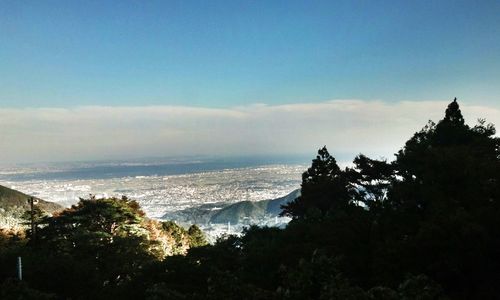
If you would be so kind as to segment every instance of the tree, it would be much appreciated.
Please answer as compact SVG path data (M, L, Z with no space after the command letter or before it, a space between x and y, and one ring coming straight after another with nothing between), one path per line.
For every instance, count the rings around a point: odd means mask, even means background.
M157 260L156 243L149 238L149 233L145 225L144 214L137 203L125 198L119 199L115 198L103 199L81 199L79 203L47 219L45 225L38 232L37 245L32 245L34 252L30 252L25 260L26 272L26 280L33 283L33 287L57 292L70 297L76 295L94 298L93 293L102 293L104 289L111 290L128 282L139 272L143 266Z
M472 128L465 124L456 99L448 105L443 121L439 121L437 125L431 122L419 132L414 135L396 155L395 167L398 174L402 179L394 182L391 192L393 196L391 200L394 205L401 206L408 210L423 212L430 211L441 211L444 207L451 208L469 208L475 205L480 201L490 201L494 193L498 193L499 171L500 139L494 136L495 130L493 125L484 125L484 120L480 120L479 124Z
M467 126L456 99L447 106L444 118L436 124L431 122L407 141L404 147L397 153L394 165L396 175L389 186L386 207L381 216L376 219L380 239L375 249L380 249L375 257L376 270L393 270L378 277L400 277L406 273L424 274L436 281L451 294L461 295L465 298L483 298L499 276L498 248L500 242L498 235L500 208L500 139L494 136L495 132L494 126L481 119L475 127ZM390 249L398 254L382 258L386 250L382 249Z
M314 214L314 211L324 214L330 210L346 207L350 202L351 198L347 186L346 176L337 164L335 158L330 155L325 145L323 148L319 149L317 157L313 160L310 168L302 174L301 196L286 205L282 206L283 210L281 214L295 218L302 218L308 214Z
M207 245L208 243L206 239L205 235L203 232L197 225L193 224L188 229L189 240L189 244L190 248L199 247Z
M21 217L21 218L25 221L21 224L30 226L30 229L26 232L28 237L30 237L30 239L36 238L36 230L37 232L39 226L44 223L49 215L43 210L37 206L33 206L32 210L25 211Z
M387 191L394 176L394 167L385 160L379 160L371 159L361 153L354 160L354 168L347 168L346 172L348 175L351 190L356 200L369 206L380 205L386 198Z

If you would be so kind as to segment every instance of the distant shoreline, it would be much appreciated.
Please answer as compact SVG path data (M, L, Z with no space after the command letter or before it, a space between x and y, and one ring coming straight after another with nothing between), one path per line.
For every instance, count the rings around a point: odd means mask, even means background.
M41 167L36 165L31 166L10 167L8 171L0 172L0 181L7 182L15 182L35 180L71 180L104 179L143 176L162 176L190 174L223 170L274 165L307 165L310 160L300 157L285 157L281 158L273 157L245 157L241 158L194 159L190 161L186 160L182 161L142 161L124 162L108 161L81 163L53 163L45 164Z

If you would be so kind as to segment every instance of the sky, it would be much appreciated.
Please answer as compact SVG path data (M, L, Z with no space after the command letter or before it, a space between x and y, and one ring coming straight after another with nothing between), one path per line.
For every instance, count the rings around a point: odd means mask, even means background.
M464 114L472 124L478 116L500 125L500 1L146 1L0 1L0 162L18 162L123 158L147 156L312 153L325 143L333 153L371 153L377 156L390 156L429 119L438 120L453 97L458 97Z

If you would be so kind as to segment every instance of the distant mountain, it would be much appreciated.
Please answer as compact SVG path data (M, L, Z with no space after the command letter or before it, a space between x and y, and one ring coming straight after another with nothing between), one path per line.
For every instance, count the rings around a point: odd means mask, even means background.
M211 203L187 208L179 211L169 212L162 216L162 219L169 220L173 220L182 224L190 224L194 223L204 225L211 223L216 224L226 224L229 222L234 225L239 223L254 224L263 222L254 222L264 219L269 219L278 216L281 211L280 206L286 204L300 196L300 188L281 198L259 201L243 201L235 203L229 205L223 202Z
M0 185L0 209L6 210L10 210L15 208L18 209L28 210L30 207L28 200L28 198L32 197L16 190L11 189ZM63 207L56 203L50 202L34 197L38 202L37 206L48 213L52 213L59 210L63 209Z
M165 213L160 219L167 220L171 220L183 225L196 224L204 225L209 223L211 218L214 213L227 206L229 204L222 202L215 203L208 203L186 208L181 210L170 212Z
M231 222L231 224L245 223L266 218L273 218L277 216L281 213L281 206L294 200L300 196L300 189L298 189L285 196L277 199L258 201L243 201L225 207L215 212L210 219L210 223L224 223Z

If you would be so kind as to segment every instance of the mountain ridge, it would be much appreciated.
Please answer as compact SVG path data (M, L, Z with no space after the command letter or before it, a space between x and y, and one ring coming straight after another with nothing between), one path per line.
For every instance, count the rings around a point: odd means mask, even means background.
M284 205L294 200L300 196L300 189L296 189L290 193L280 198L257 201L242 201L227 206L214 213L210 219L210 223L225 223L229 222L232 224L242 223L246 220L252 220L266 218L278 217L282 210L280 205Z
M0 185L0 208L6 210L16 208L22 208L28 210L30 207L28 200L31 196L16 190ZM37 206L48 213L52 213L63 209L64 207L56 203L47 201L36 197L32 197L36 200L38 200Z

